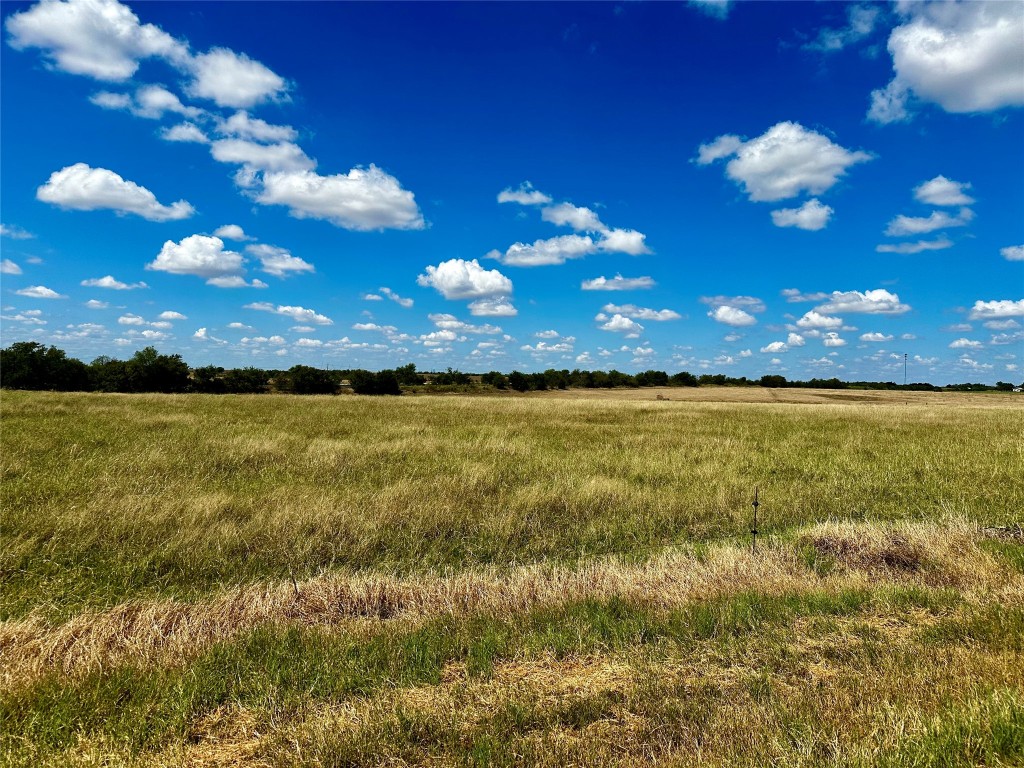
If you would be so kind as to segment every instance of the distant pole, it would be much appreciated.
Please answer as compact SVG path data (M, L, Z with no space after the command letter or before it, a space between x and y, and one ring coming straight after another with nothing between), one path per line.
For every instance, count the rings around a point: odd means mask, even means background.
M905 368L904 383L905 388L907 384L907 360L908 356L906 352L904 355Z
M757 486L755 486L755 496L752 503L753 511L753 525L751 532L753 537L752 542L752 554L756 554L756 538L758 533L757 522L757 515L759 504L759 490Z

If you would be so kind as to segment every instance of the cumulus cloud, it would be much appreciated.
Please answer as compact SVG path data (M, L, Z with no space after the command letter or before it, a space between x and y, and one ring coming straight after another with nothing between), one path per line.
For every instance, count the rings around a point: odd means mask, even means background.
M620 273L611 279L603 276L581 282L581 289L587 291L621 291L626 290L649 289L656 285L655 281L649 276L631 278L623 277Z
M531 244L519 242L512 244L503 255L497 250L489 252L486 258L493 258L506 265L528 267L564 264L567 260L581 258L597 251L596 243L589 235L583 236L573 234L544 239L539 239Z
M159 316L158 316L160 320L184 320L189 319L185 315L179 312L169 310L161 312Z
M211 146L211 155L219 162L238 164L243 166L243 171L235 177L240 186L252 186L255 182L257 173L262 171L288 173L310 171L317 165L296 144L285 142L273 144L264 144L238 138L216 140Z
M927 217L912 217L900 215L890 221L885 232L887 236L901 236L923 234L942 229L965 226L973 220L975 214L968 208L962 208L957 216L952 216L944 211L934 211Z
M80 284L87 287L95 287L116 290L130 290L144 288L149 288L145 282L140 282L129 284L123 282L115 279L111 274L100 278L94 278L83 280Z
M212 277L206 281L208 285L223 288L257 288L261 289L269 287L266 283L257 279L250 281L239 275L223 275L225 276Z
M390 288L385 286L379 288L382 295L398 304L404 308L411 308L414 304L414 300L410 298L404 298L399 295Z
M955 340L948 345L950 349L961 349L965 348L978 349L985 347L982 342L965 338L960 338Z
M20 266L12 260L4 258L0 262L0 274L6 274L15 275L22 274L22 270Z
M85 302L84 306L90 309L100 310L105 309L109 307L109 303L97 300L92 299Z
M323 176L311 171L269 172L263 175L263 188L255 200L266 205L283 205L289 207L291 215L297 218L323 219L345 229L364 231L389 229L418 230L426 226L412 193L402 188L397 179L372 164L367 168L354 168L346 174Z
M1015 246L1008 246L1001 249L1000 253L1007 261L1024 261L1024 245L1017 245Z
M512 317L517 315L518 311L511 302L509 298L505 296L482 298L472 302L469 305L469 309L472 315L476 316L493 317Z
M908 103L912 95L923 101L937 104L946 111L955 113L986 112L1024 104L1024 79L1019 75L1024 69L1024 5L1015 2L906 3L896 6L906 21L892 31L888 43L895 73L893 80L884 88L873 91L869 118L883 124L909 119Z
M794 288L783 289L780 293L789 303L808 302L817 302L828 298L829 294L824 292L814 292L806 293Z
M727 18L732 6L732 0L689 0L688 4L692 7L701 11L706 15L716 19L723 20Z
M969 316L970 320L984 320L1017 317L1024 317L1024 299L1015 301L1011 300L975 301Z
M568 225L578 232L603 232L607 229L593 210L585 207L579 207L567 202L542 209L541 216L544 221L560 226Z
M908 242L896 244L881 244L876 247L876 252L882 253L913 254L929 251L948 249L953 246L953 242L946 237L931 241L920 240L915 242Z
M270 100L279 100L287 93L288 85L286 81L263 64L248 57L225 48L215 48L204 54L197 55L189 61L188 66L193 78L185 88L191 96L211 100L221 107L248 108Z
M231 287L222 280L214 284L213 280L226 277L239 277L243 270L243 256L236 252L224 249L224 242L218 237L195 234L184 238L178 243L167 240L154 261L146 265L146 269L181 275L192 275L208 279L211 283L220 287Z
M447 299L451 300L487 298L511 294L513 287L512 281L497 270L486 270L480 266L477 260L450 259L435 266L427 266L424 274L418 275L417 284L424 287L432 287Z
M788 335L786 344L790 347L801 347L805 345L805 340L803 336L799 334L791 332Z
M828 302L815 308L819 312L885 314L901 314L909 311L911 307L900 302L899 296L884 289L876 289L863 292L855 291L842 292L837 290L833 292Z
M836 144L825 136L794 122L787 121L776 124L759 137L747 141L728 135L720 137L710 144L701 146L697 160L702 165L733 156L726 166L726 176L743 187L750 200L771 202L795 197L805 192L818 195L833 187L851 166L873 159L871 155L862 151L850 151Z
M125 110L138 117L149 119L160 119L167 113L177 114L190 118L196 118L204 114L201 109L184 105L175 94L160 85L149 84L138 87L133 98L127 94L102 91L94 94L89 98L92 103L105 109Z
M602 312L622 315L629 318L642 320L655 321L663 321L676 320L682 318L679 313L669 309L656 310L637 306L632 304L621 305L607 304L602 308Z
M31 286L15 291L17 295L33 298L46 299L63 299L68 297L40 284L36 286Z
M194 338L200 341L204 341L222 345L227 343L226 341L213 336L209 333L207 327L201 327L194 332L193 337Z
M625 334L625 338L637 338L644 330L644 326L620 314L615 314L609 318L602 314L595 317L600 321L605 321L599 328L605 331Z
M254 239L246 234L241 226L234 224L227 224L216 229L213 234L217 237L224 239L228 239L236 241L249 241Z
M953 181L940 174L934 178L921 184L914 188L914 197L919 201L927 204L939 206L964 206L972 204L976 201L966 194L965 190L970 188L972 184Z
M785 342L780 341L776 341L768 344L759 350L763 353L769 353L773 354L788 351L789 348Z
M894 337L892 335L888 335L878 332L870 332L863 334L859 337L861 341L872 342L878 342L878 343L891 341Z
M749 312L759 313L765 311L766 307L763 301L756 297L742 295L738 296L722 295L714 295L712 296L702 296L698 298L700 302L713 307L725 306L738 307L742 308Z
M535 189L529 181L524 181L517 189L507 188L498 194L497 199L499 203L513 202L522 205L541 205L550 203L553 198Z
M596 244L601 251L613 253L624 253L628 255L637 256L647 254L651 252L645 243L646 235L635 230L617 228L604 231L601 238Z
M262 271L280 278L287 277L290 273L305 272L315 272L314 266L300 258L294 256L286 249L276 246L260 244L246 246L246 253L259 259L262 265Z
M293 142L299 134L292 126L271 124L261 119L252 117L249 113L243 110L239 110L225 120L220 120L217 125L217 132L223 135L267 143L286 142Z
M771 211L772 222L778 227L793 227L809 231L818 231L826 227L833 213L833 209L829 206L823 204L816 198L812 198L798 208L790 208Z
M493 335L502 333L502 328L490 324L478 325L471 324L460 320L451 314L445 313L433 313L428 315L428 319L438 328L444 330L456 331L462 333Z
M843 326L843 318L828 316L812 310L804 314L801 318L796 321L796 325L801 328L808 329L812 329L839 328Z
M847 342L843 339L835 332L825 332L823 339L823 345L829 347L836 347L845 346Z
M180 124L162 129L159 135L166 141L184 143L190 143L209 144L210 140L202 130L194 124L189 122L185 122Z
M161 222L188 218L196 212L187 201L180 200L168 206L160 204L151 191L123 178L112 171L101 168L93 168L84 163L77 163L54 172L46 183L37 189L36 199L67 209L82 210L110 209L120 213L133 213L151 221Z
M140 24L138 17L126 6L114 0L43 0L25 11L11 15L6 22L10 45L19 50L31 47L40 48L47 59L54 67L63 71L107 81L125 81L135 73L142 58L161 57L173 62L185 62L188 56L187 46L151 24Z
M720 305L707 313L707 316L718 322L737 327L749 326L757 323L756 319L750 314L742 309L728 305Z
M311 309L304 308L300 306L289 306L275 305L269 302L255 302L244 306L244 308L276 314L291 318L294 322L310 325L333 325L333 320L326 316L318 313Z
M848 9L848 26L839 29L829 28L822 29L815 40L804 45L804 49L827 53L837 52L868 37L875 28L881 14L878 7L867 5L850 5Z

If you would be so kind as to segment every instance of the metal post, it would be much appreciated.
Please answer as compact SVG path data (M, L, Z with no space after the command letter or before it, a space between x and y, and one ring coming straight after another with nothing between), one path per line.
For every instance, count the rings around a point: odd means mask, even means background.
M757 515L759 504L759 491L758 487L755 487L755 496L752 503L753 511L753 525L751 532L753 537L752 542L752 554L756 554L756 540L758 532L757 523Z
M904 355L905 367L904 384L905 388L907 384L907 360L908 356L906 352Z

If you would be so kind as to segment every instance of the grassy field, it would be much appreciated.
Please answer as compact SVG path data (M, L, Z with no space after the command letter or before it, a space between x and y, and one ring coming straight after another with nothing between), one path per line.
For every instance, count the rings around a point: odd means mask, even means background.
M0 557L0 763L16 765L634 765L1021 765L1024 756L1024 399L1010 395L701 388L476 396L357 397L92 395L10 392L2 394L2 535ZM759 551L750 553L750 500L757 485L762 499Z

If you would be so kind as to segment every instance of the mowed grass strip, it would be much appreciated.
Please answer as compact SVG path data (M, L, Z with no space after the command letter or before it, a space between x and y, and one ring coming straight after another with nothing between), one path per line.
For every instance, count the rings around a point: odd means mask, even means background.
M568 564L603 553L640 554L681 542L734 537L746 530L752 486L761 486L765 529L777 532L830 518L876 520L935 519L953 514L984 524L1004 524L1024 509L1023 409L998 399L926 399L864 404L731 403L548 397L408 398L147 396L3 392L2 504L5 530L0 552L1 616L23 616L34 609L59 618L136 597L197 597L225 586L294 576L302 580L330 568L389 570L404 573L552 561Z
M250 764L374 765L382 762L470 764L559 764L559 760L592 764L657 757L687 763L702 755L719 764L763 761L814 765L892 756L895 764L960 764L897 761L912 737L925 753L941 757L952 746L957 760L1023 757L1020 656L986 640L998 631L1024 634L1024 610L998 606L960 622L964 607L950 590L891 588L767 596L750 592L668 610L616 599L586 601L510 615L441 616L413 629L360 636L320 627L264 627L212 648L185 668L128 667L70 682L56 675L6 697L0 705L1 754L10 764L55 765L86 757L155 763L160 755L213 762L218 743L246 740ZM215 736L210 722L225 712L249 713L249 725L227 722ZM931 631L948 620L960 621L956 634Z

